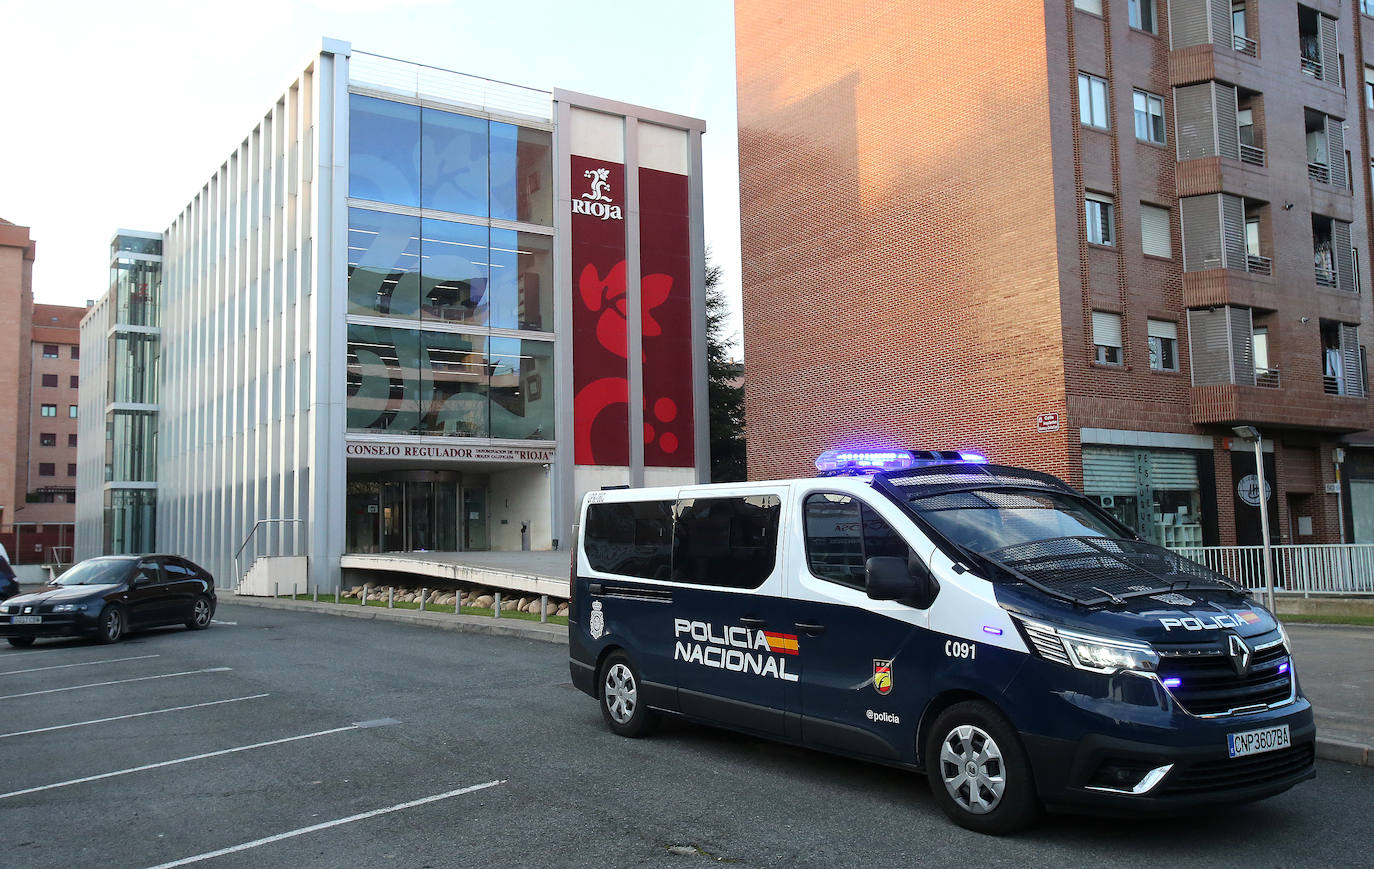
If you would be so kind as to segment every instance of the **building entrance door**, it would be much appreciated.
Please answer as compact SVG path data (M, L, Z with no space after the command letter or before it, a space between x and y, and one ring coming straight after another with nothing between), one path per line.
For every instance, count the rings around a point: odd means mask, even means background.
M475 479L470 477L465 480L463 492L463 508L462 519L464 551L485 551L489 549L487 526L487 497L485 477L479 478L481 482L474 486Z
M347 551L356 553L418 551L455 551L459 549L458 474L451 472L401 472L390 474L384 479L355 476L349 479L347 506ZM481 548L486 548L483 532Z

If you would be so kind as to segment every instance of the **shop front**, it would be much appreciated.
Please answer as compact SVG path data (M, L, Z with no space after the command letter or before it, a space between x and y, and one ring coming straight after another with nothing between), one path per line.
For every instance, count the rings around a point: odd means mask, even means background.
M1216 545L1218 536L1214 468L1211 453L1203 450L1159 449L1122 446L1085 446L1083 450L1084 492L1096 498L1104 509L1146 539L1167 547Z

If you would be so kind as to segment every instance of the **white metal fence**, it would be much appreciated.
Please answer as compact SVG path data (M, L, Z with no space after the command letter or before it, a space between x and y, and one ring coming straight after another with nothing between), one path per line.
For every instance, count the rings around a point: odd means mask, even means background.
M1374 595L1374 544L1331 544L1327 545L1272 545L1275 589L1279 591L1307 594L1316 593L1358 595ZM1263 546L1177 547L1176 552L1223 574L1250 589L1264 589Z

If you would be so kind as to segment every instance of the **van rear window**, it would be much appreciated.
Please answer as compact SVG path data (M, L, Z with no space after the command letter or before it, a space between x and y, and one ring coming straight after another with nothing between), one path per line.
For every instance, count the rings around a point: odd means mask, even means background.
M591 568L597 571L644 578L669 579L671 574L673 501L653 501L649 502L613 502L588 505L584 533L584 546Z
M672 579L679 582L739 588L757 588L772 574L776 560L780 499L773 494L739 497L685 499L678 502L673 550Z

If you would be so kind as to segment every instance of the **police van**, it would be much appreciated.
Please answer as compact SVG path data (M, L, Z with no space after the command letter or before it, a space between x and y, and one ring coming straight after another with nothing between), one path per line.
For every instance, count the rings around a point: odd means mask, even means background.
M926 773L935 800L952 820L975 831L998 834L1023 828L1045 809L1137 814L1269 797L1314 776L1315 731L1311 706L1300 691L1287 636L1275 617L1227 578L1140 538L1088 498L1054 477L959 452L829 452L816 461L821 477L785 481L597 491L585 496L574 553L569 631L570 669L576 687L598 699L606 726L622 736L640 736L665 714Z

